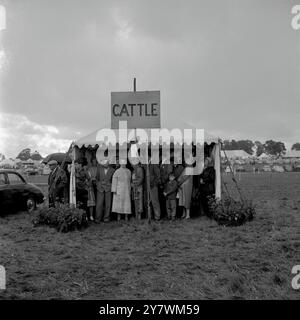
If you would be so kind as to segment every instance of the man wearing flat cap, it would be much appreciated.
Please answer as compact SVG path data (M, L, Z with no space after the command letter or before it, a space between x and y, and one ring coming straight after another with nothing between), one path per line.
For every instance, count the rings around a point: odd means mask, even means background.
M67 176L64 170L58 167L58 163L56 160L52 160L48 162L48 165L51 171L48 178L48 189L49 203L49 207L55 207L55 203L58 202L63 203L64 199L64 191L66 186L68 182Z
M109 160L103 159L97 169L96 178L97 199L96 200L96 217L95 222L99 223L103 219L104 222L108 222L110 220L110 216L112 200L111 188L112 184L112 178L115 171L109 164Z

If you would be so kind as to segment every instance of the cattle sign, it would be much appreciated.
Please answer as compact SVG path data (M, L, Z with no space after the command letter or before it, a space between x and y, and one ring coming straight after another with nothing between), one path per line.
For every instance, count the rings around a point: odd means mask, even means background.
M127 129L142 128L160 128L160 91L136 91L132 92L111 92L111 129L119 129L119 121L127 121Z

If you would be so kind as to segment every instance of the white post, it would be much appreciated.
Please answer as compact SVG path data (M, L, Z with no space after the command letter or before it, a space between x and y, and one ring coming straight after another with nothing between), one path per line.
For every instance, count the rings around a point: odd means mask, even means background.
M221 168L220 161L221 163L220 155L220 151L221 151L220 147L220 143L216 143L214 146L213 151L214 160L215 178L215 198L217 199L221 199Z
M74 145L72 152L72 161L70 173L70 178L69 195L69 199L70 205L72 205L76 207L76 185L75 168L75 164L76 152L75 147Z

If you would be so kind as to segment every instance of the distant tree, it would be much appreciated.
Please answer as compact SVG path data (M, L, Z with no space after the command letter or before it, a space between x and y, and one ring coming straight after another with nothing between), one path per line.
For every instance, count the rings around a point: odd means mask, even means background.
M278 156L284 154L286 150L284 143L282 142L270 140L269 140L264 143L265 152L268 154Z
M224 140L223 143L223 149L226 150L238 150L239 148L237 141L233 139L234 140L229 141L231 140Z
M28 160L30 158L31 154L31 149L29 148L25 148L27 149L24 149L20 152L16 158L21 160L24 161Z
M263 144L259 141L255 141L256 151L256 156L258 156L258 157L263 153L265 152L265 149Z
M300 151L300 143L298 142L296 143L294 143L291 149L293 150Z
M4 154L0 153L0 161L6 160L5 159L5 158Z
M36 151L32 154L31 155L31 159L34 160L38 160L38 161L43 159L41 155L40 155L38 151Z
M251 140L241 140L237 141L237 143L239 147L238 149L243 150L248 153L252 155L253 154L253 150L254 144Z
M222 146L223 149L226 150L230 150L230 141L228 140L224 140Z

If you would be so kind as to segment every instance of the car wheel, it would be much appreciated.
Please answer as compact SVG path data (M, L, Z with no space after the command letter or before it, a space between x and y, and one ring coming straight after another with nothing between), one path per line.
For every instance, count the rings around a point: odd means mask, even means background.
M28 213L29 211L29 213L34 211L36 208L36 201L32 198L28 198L26 202L26 208Z

